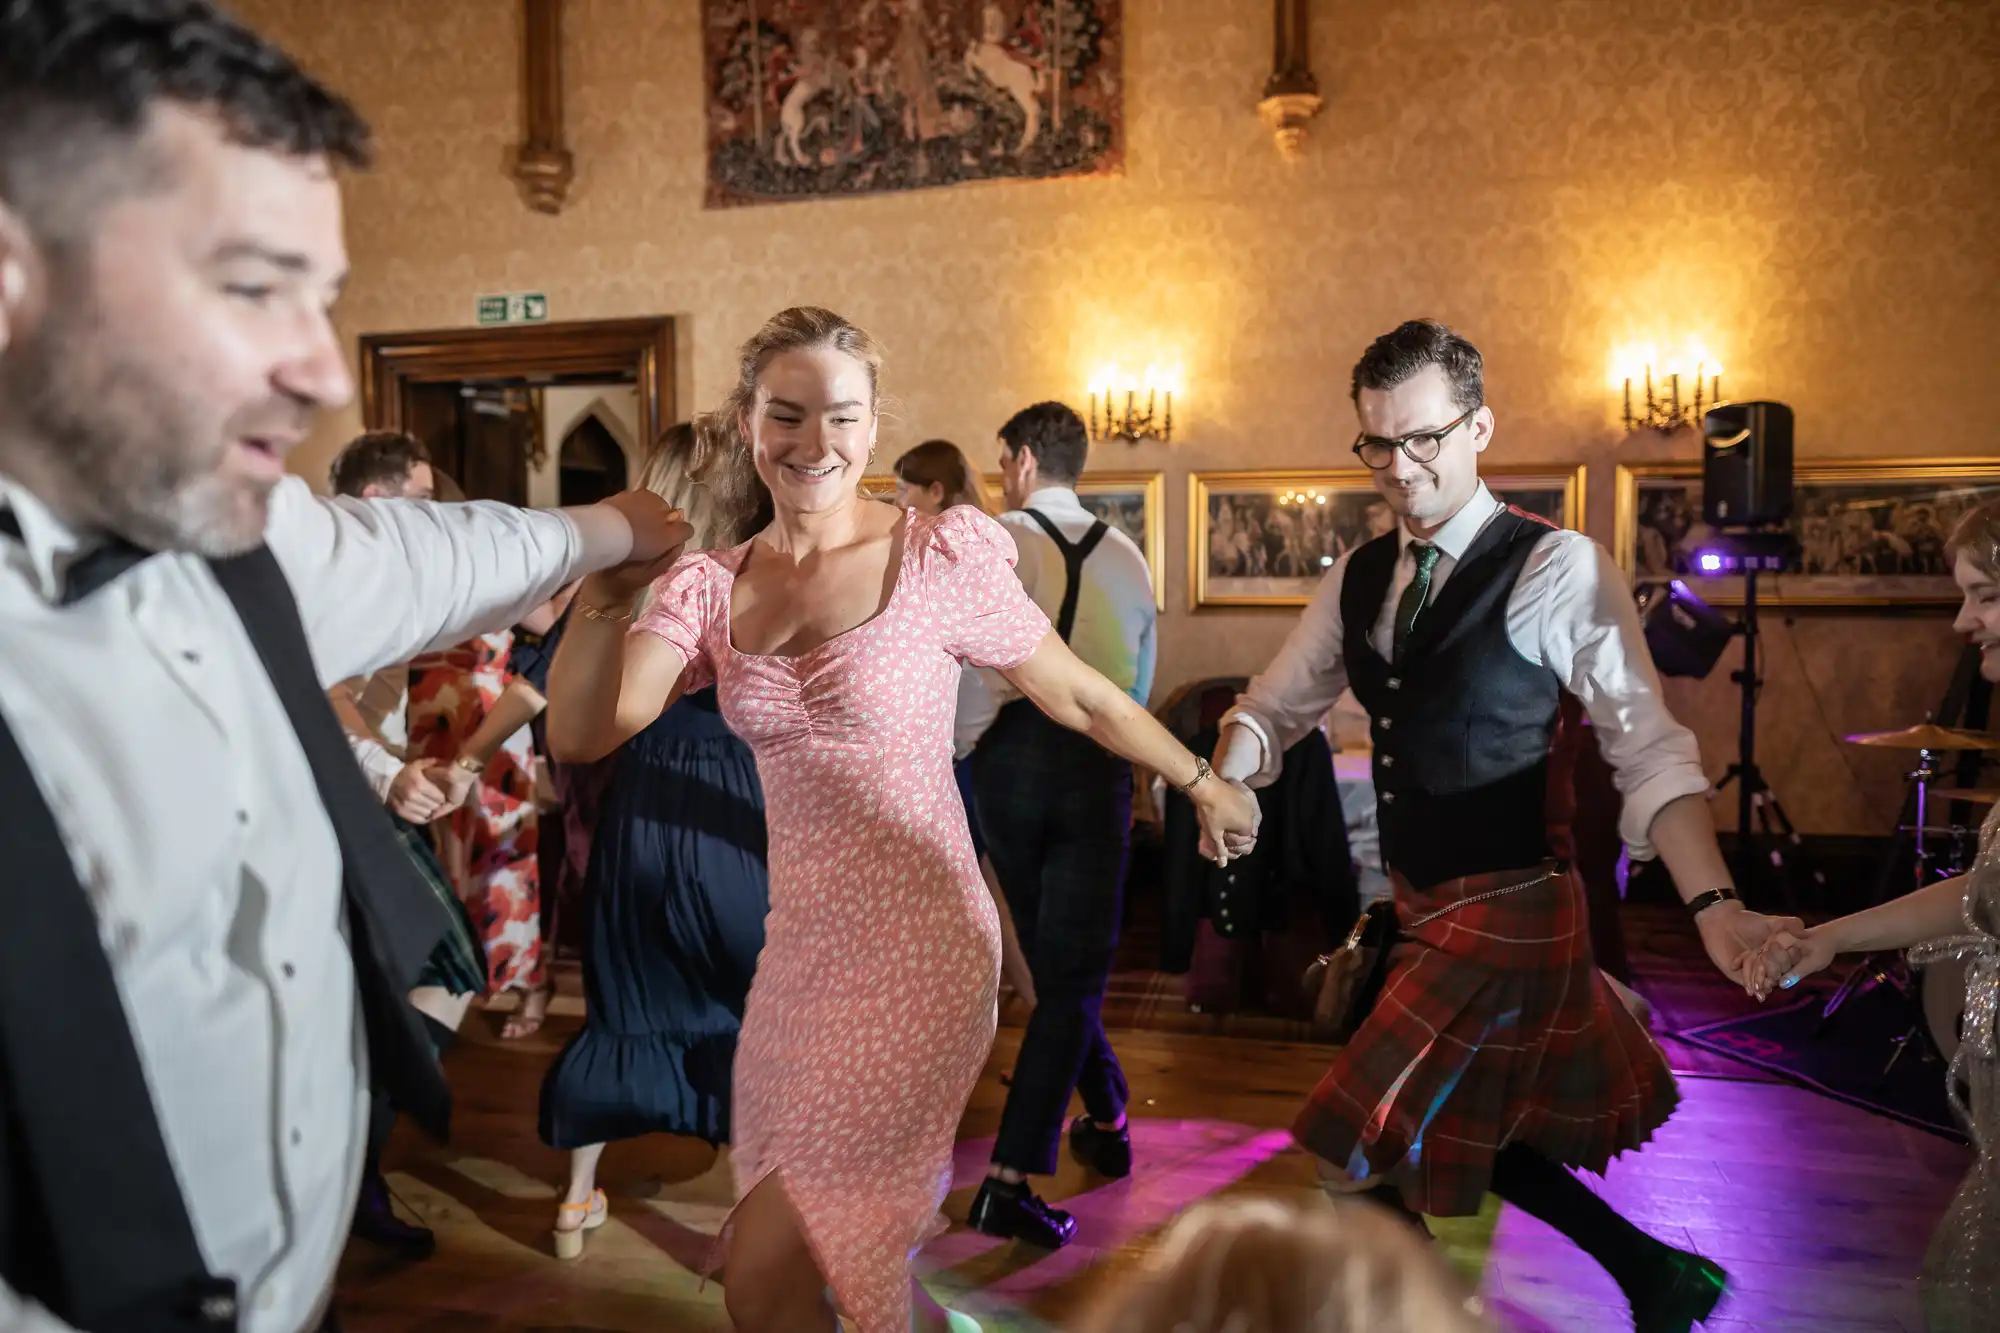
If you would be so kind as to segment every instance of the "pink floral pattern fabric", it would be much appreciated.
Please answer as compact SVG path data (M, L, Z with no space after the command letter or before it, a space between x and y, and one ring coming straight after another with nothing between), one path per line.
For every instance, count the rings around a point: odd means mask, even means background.
M952 729L961 664L1010 668L1027 660L1050 627L1013 574L1014 544L1001 526L968 507L930 518L906 513L898 573L884 609L874 618L796 657L738 653L729 633L732 583L750 548L690 554L664 576L634 632L658 635L685 659L688 689L715 679L725 720L753 749L768 804L770 903L765 946L747 1002L735 1067L733 1168L738 1199L775 1172L799 1216L843 1311L865 1333L907 1333L910 1317L908 1258L943 1226L938 1210L949 1187L955 1133L994 1036L1001 938L994 906L980 878L952 768Z

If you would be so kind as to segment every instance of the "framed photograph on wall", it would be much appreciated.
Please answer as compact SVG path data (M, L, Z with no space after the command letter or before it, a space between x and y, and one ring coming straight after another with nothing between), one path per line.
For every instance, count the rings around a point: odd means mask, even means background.
M1572 467L1524 465L1481 469L1480 476L1497 498L1564 528L1580 531L1585 530L1586 468L1580 464Z
M1110 471L1087 474L1076 487L1082 506L1134 541L1146 559L1152 580L1157 609L1165 609L1165 572L1164 473L1159 471ZM866 476L860 484L863 493L877 499L893 502L896 484L894 475ZM988 503L998 509L1004 507L1000 475L994 472L981 477Z
M1802 549L1797 571L1759 579L1760 605L1951 607L1961 600L1944 556L1944 543L1958 517L1975 505L2000 497L2000 460L1970 458L1799 463L1795 467L1795 504L1790 530ZM1722 605L1741 603L1741 578L1701 576L1695 557L1712 533L1703 522L1701 464L1694 461L1620 466L1616 478L1617 506L1613 553L1637 582L1678 577L1701 598Z
M1189 478L1190 607L1241 606L1301 606L1309 600L1321 576L1345 552L1394 527L1394 515L1372 487L1367 470L1197 473Z
M1155 471L1086 473L1075 489L1084 508L1131 539L1145 556L1153 585L1157 610L1165 610L1165 585L1164 472ZM990 492L997 502L1000 491L998 475L987 480Z

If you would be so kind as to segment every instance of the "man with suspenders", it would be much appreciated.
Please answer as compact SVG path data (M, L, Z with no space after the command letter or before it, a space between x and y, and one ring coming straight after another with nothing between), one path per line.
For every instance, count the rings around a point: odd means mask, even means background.
M1086 1113L1069 1126L1071 1149L1086 1166L1115 1179L1131 1171L1125 1079L1102 1027L1101 1008L1118 935L1132 804L1131 766L1043 716L1031 702L1017 697L1003 703L973 756L976 811L1033 976L1038 1000L1019 1053L987 1180L971 1207L971 1225L984 1233L1058 1249L1075 1236L1075 1219L1035 1197L1025 1177L1053 1173L1072 1090L1081 1093ZM1020 550L1016 573L1079 657L1144 703L1150 691L1155 657L1156 608L1150 572L1136 544L1085 510L1073 489L1085 463L1089 440L1082 420L1064 404L1045 401L1018 412L999 432L1008 525Z

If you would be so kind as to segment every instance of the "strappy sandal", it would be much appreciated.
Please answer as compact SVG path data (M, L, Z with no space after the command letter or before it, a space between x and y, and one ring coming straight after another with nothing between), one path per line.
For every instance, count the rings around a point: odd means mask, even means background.
M593 1189L590 1199L583 1203L565 1203L558 1205L558 1224L573 1212L582 1212L585 1218L577 1227L565 1228L559 1225L553 1231L554 1251L557 1258L563 1260L576 1260L583 1254L585 1233L600 1227L608 1220L608 1202L604 1190Z

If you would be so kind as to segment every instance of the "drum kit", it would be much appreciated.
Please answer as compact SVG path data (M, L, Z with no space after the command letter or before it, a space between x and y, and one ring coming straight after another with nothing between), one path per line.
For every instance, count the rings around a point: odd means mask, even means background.
M1928 723L1900 730L1847 736L1847 744L1916 753L1916 767L1907 775L1915 796L1915 823L1898 827L1897 833L1911 835L1914 866L1914 888L1967 873L1977 852L1979 827L1991 807L2000 803L2000 789L1937 786L1937 761L1951 753L2000 751L2000 733L1955 729ZM1955 963L1930 966L1913 985L1901 957L1872 956L1854 970L1825 1005L1822 1017L1829 1018L1864 985L1887 983L1920 1002L1924 1029L1947 1061L1956 1049L1963 1002L1964 967ZM1972 809L1970 822L1931 823L1932 811L1941 805L1948 810ZM1919 1030L1915 1027L1891 1056L1891 1068Z

